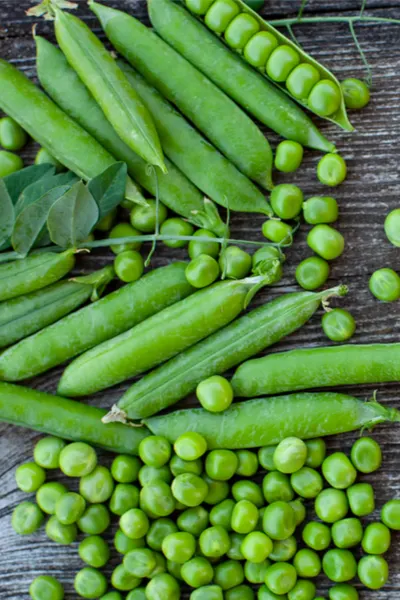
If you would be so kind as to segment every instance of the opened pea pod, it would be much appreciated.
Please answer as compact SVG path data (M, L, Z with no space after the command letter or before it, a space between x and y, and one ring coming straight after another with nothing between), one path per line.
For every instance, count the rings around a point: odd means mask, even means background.
M221 37L222 41L241 55L246 62L255 68L288 95L315 114L331 121L349 132L354 129L348 118L343 92L340 83L330 71L301 48L271 25L241 0L216 0L212 2L193 0L185 0L187 8L200 17L208 28Z

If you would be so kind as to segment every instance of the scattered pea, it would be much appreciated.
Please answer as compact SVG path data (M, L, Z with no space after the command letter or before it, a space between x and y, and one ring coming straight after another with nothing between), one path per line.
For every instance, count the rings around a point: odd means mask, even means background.
M312 549L317 551L321 551L327 549L331 542L331 530L326 524L315 521L310 521L312 522L307 523L303 530L302 535L303 540L306 545Z
M269 473L264 477L262 487L264 496L267 502L270 503L280 501L288 502L294 499L294 491L291 485L289 476L283 473L276 471Z
M144 269L144 261L142 256L139 252L132 250L126 250L117 254L117 255L114 261L114 269L118 278L125 283L131 283L138 280L142 276Z
M59 465L62 472L69 477L82 477L88 475L93 472L97 464L97 456L95 450L87 444L82 442L75 442L70 444L69 444L62 449L59 458Z
M299 187L292 184L282 184L275 186L270 195L270 203L275 214L280 218L286 220L293 219L299 215L302 209L304 197L302 191Z
M238 460L236 455L233 451L218 449L210 452L207 456L205 463L205 469L208 476L217 481L227 481L233 477L238 467Z
M375 507L374 491L371 485L367 483L357 483L347 489L347 493L350 509L354 515L360 517L369 515L374 511Z
M279 471L283 473L290 474L295 472L302 468L305 463L307 456L307 448L305 443L298 438L293 437L289 437L280 442L275 450L273 457L274 464Z
M165 537L162 543L162 550L165 557L169 560L171 560L180 564L184 564L192 558L196 549L196 539L192 534L185 532L176 532Z
M157 218L157 211L158 213L158 222L160 226L167 218L167 209L162 203L158 203L158 211L157 208L157 202L154 200L146 200L148 206L139 205L135 205L130 214L131 226L143 233L152 233L155 231Z
M47 537L58 544L67 545L71 544L77 539L78 532L76 524L64 525L60 523L55 515L52 515L46 524L46 533Z
M392 302L398 300L400 297L400 277L393 269L387 268L383 268L375 271L372 275L369 282L369 288L372 294L379 300L385 302Z
M269 219L263 223L262 228L262 232L265 238L275 243L289 243L292 239L292 229L290 225L279 220L273 219Z
M400 207L390 212L387 216L385 220L384 227L386 235L389 241L396 247L400 247Z
M314 498L323 490L323 480L319 472L314 469L305 466L291 475L290 482L293 489L300 497L308 499Z
M106 565L110 557L110 550L106 541L101 536L91 536L84 539L80 544L78 550L81 560L91 567L96 568L101 568Z
M94 504L106 502L111 496L114 489L114 483L109 469L103 466L96 466L90 473L81 477L79 487L81 495L89 502Z
M22 491L26 493L32 493L37 491L44 483L46 478L46 474L43 468L34 462L30 462L21 465L16 469L15 476L17 487Z
M326 552L323 558L322 564L325 575L333 582L338 583L346 582L354 578L357 572L357 563L354 556L351 551L343 549L331 549Z
M179 237L192 236L194 229L192 225L188 222L180 218L173 217L165 220L160 229L160 234L164 236ZM188 245L188 241L186 240L168 239L170 240L163 240L165 245L170 248L180 248L184 247Z
M60 458L61 451L65 448L66 444L64 441L59 438L51 436L47 436L38 441L34 449L34 459L37 464L46 469L55 469L59 468Z
M326 260L333 260L339 257L343 253L345 244L343 236L335 229L327 225L320 224L313 227L313 229L308 233L307 242L310 248L317 254Z
M133 227L128 223L119 223L112 228L108 236L113 239L120 239L128 237L138 237L142 233ZM137 251L141 248L142 242L125 242L127 243L115 244L109 246L114 254L118 255L129 250Z
M58 580L51 576L39 576L32 582L29 589L29 593L32 599L33 600L64 600L64 590L62 585Z
M309 224L315 225L320 224L327 224L335 222L337 220L339 211L337 202L333 197L327 196L318 196L310 198L303 203L303 213L305 221Z
M42 485L38 490L36 494L36 500L40 508L47 514L54 515L56 510L56 505L61 496L67 493L67 488L60 483L56 482L50 482Z
M334 543L337 548L345 549L353 547L359 544L363 538L363 528L359 519L355 518L345 518L347 519L340 520L334 523L332 527L332 538Z
M189 257L193 260L199 256L205 254L214 258L218 258L220 251L220 246L218 242L212 241L208 242L204 241L198 241L193 239L189 243L188 249ZM198 229L193 235L193 237L208 238L215 238L215 235L211 231L204 229Z
M114 480L119 483L132 483L138 479L138 475L141 467L141 463L139 459L135 457L127 455L118 455L113 461L111 467L111 473Z
M382 509L381 513L381 517L384 524L391 529L396 531L400 531L400 500L394 499L385 504Z
M320 520L327 523L333 523L342 519L346 516L349 508L347 497L345 493L341 489L326 488L318 495L315 501L315 512Z
M367 437L362 437L355 442L351 450L351 459L353 464L358 471L362 473L371 473L379 469L382 463L382 453L379 444L371 438Z
M276 594L284 595L291 591L294 587L297 581L297 573L295 567L288 563L275 563L268 568L265 577L265 581L267 588Z
M237 246L230 245L220 253L219 264L222 274L225 278L232 279L241 279L247 276L251 269L252 263L252 257L246 252Z
M8 151L2 150L0 153L0 178L5 177L9 175L22 169L23 167L23 162L21 158L17 155Z
M203 288L212 284L219 277L220 271L218 262L212 257L206 254L202 254L193 259L188 265L185 270L186 280L195 288Z
M39 506L34 503L25 501L16 506L12 514L11 523L12 527L17 534L22 535L29 535L38 530L44 521L44 515Z
M346 310L340 308L337 308L326 311L322 318L322 328L326 336L331 340L335 342L343 342L348 340L354 335L356 328L356 323L351 313Z
M77 523L79 528L81 531L90 535L100 535L110 526L110 515L106 506L102 504L97 504L95 505L89 505L83 514L79 519Z
M313 578L318 576L321 571L321 561L319 555L315 551L311 549L306 548L298 551L294 557L293 564L296 570L299 577L306 578Z
M179 436L174 445L174 451L179 458L186 461L194 461L200 458L207 451L207 443L203 436L195 432L189 432Z
M391 534L389 529L384 523L374 522L376 523L371 523L366 527L362 541L362 547L365 553L369 554L378 555L384 554L390 548L391 540Z
M365 107L369 103L370 99L370 91L366 83L359 79L353 78L349 78L342 81L341 86L343 94L346 107L350 109L361 109Z
M386 560L380 556L363 556L358 564L358 576L361 582L368 588L373 590L377 590L383 587L387 582L389 575L389 569Z
M233 390L229 381L223 377L216 375L203 381L197 386L196 393L198 399L203 408L211 412L222 412L230 406L233 400Z
M60 523L64 525L69 525L77 522L83 514L86 508L86 503L83 497L76 493L72 492L67 492L60 497L55 506L55 514Z
M295 536L291 536L284 540L275 540L273 544L273 548L268 557L271 561L278 562L288 562L293 558L297 551L297 542Z
M329 277L330 269L329 264L323 259L317 256L313 256L304 260L297 266L295 274L297 283L305 290L314 290L323 286Z
M345 180L347 173L347 166L345 161L339 154L328 153L319 161L317 169L317 175L320 182L328 186L334 187L340 185Z
M302 162L304 153L303 147L297 142L288 140L283 140L277 147L275 157L275 168L282 172L287 173L295 172L300 166Z

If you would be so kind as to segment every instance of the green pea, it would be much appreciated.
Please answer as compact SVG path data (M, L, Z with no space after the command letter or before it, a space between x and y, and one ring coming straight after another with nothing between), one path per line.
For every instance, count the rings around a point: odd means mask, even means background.
M260 31L253 36L247 43L243 51L244 57L248 63L254 67L261 68L265 66L269 57L278 45L278 40L273 34L266 31Z
M275 186L271 193L270 202L273 210L276 215L281 218L287 220L293 219L299 215L301 211L304 199L302 190L299 187L292 184L281 184L276 186Z
M278 541L274 541L273 546L273 550L269 555L269 559L275 562L287 562L291 560L296 553L297 549L297 542L295 536L291 536L285 540Z
M195 557L187 562L182 566L181 573L183 579L187 584L193 588L198 588L209 584L213 580L214 570L210 562L205 557Z
M263 223L262 228L262 232L265 238L275 243L287 243L291 242L292 238L292 229L290 225L281 221L274 219L269 219Z
M210 512L209 518L212 525L215 526L219 526L223 527L227 531L231 530L231 523L232 515L235 505L235 501L231 499L227 499L214 506Z
M318 576L321 571L321 562L318 554L314 550L306 548L298 551L294 557L293 564L296 570L299 577L308 578L313 578Z
M169 466L171 471L174 476L177 476L183 473L192 473L197 475L201 475L203 468L202 462L200 458L193 460L185 460L176 455L174 455L171 460Z
M234 0L216 0L211 6L205 16L205 22L206 26L216 33L223 33L226 29L231 21L240 13L240 9Z
M200 477L191 473L185 473L180 475L179 475L173 480L171 488L173 496L180 502L186 506L192 507L196 507L202 504L208 492L208 487L205 481Z
M172 575L174 577L179 580L182 580L181 569L182 571L182 565L173 561L168 560L167 563L167 569L168 573Z
M370 91L366 83L359 79L353 78L349 78L342 81L341 86L343 94L346 107L350 109L361 109L365 107L369 103L370 99Z
M241 552L245 559L253 563L264 563L267 558L269 557L273 550L274 545L271 539L267 535L262 532L257 531L253 531L247 535L243 541L241 547Z
M327 549L331 542L331 531L329 527L323 523L311 521L312 522L307 523L303 530L302 535L303 540L306 545L312 549L317 551L321 551Z
M190 596L190 600L223 600L223 591L219 586L215 585L211 585L209 586L205 586L193 591Z
M333 523L342 519L346 516L349 508L348 501L345 492L339 489L327 488L318 495L315 501L315 512L320 520L327 523Z
M205 254L214 258L218 258L220 251L220 247L219 243L214 241L210 242L202 241L198 241L193 239L189 243L188 249L189 257L193 260L199 256ZM211 231L204 229L198 229L193 235L193 237L210 238L215 238L215 235Z
M207 504L214 505L219 503L223 501L228 496L230 491L230 487L228 483L224 481L217 481L213 479L207 475L203 475L203 480L207 483L208 487L208 493L204 501Z
M286 595L276 594L269 590L265 584L259 588L258 593L258 600L286 600Z
M305 443L297 437L288 437L280 442L276 448L273 457L276 468L282 473L290 474L296 472L304 466L307 456L307 448Z
M252 262L252 258L247 252L236 246L228 246L221 254L219 260L219 266L224 277L230 279L241 279L247 276L251 270Z
M286 86L291 95L297 99L302 101L306 101L310 95L311 91L321 78L319 72L313 65L306 63L301 63L292 70L286 81Z
M315 498L323 490L323 480L320 474L315 470L308 467L302 467L298 472L291 474L290 482L293 489L297 494L303 498L310 499Z
M176 533L178 529L177 525L171 520L167 518L161 518L152 522L149 529L146 537L146 541L148 545L152 550L161 551L162 547L162 542L166 536L172 533Z
M130 214L131 225L136 229L144 233L152 233L156 230L157 212L157 202L154 200L146 200L147 204L146 206L140 205L135 205ZM167 208L162 203L158 203L158 222L160 226L167 218Z
M372 294L379 300L385 302L392 302L398 300L400 297L400 276L393 270L389 268L384 268L375 271L372 275L369 282L369 288Z
M178 583L175 578L166 573L162 573L153 578L146 586L146 596L147 600L157 600L161 599L168 600L179 600L180 596L180 588Z
M341 101L341 93L339 87L333 82L329 80L320 80L313 88L308 98L308 107L317 114L323 117L327 117L335 114L340 107Z
M266 65L266 72L268 76L271 79L276 82L281 83L285 82L293 70L300 62L300 57L297 51L290 46L283 44L275 49L270 56Z
M46 524L46 534L48 538L58 544L67 545L72 544L76 540L78 533L76 524L64 525L60 523L55 515L52 515Z
M46 469L54 469L59 468L60 453L67 444L59 438L51 436L48 436L41 439L35 446L33 455L34 457L34 461L40 466Z
M333 549L326 552L323 558L322 564L325 575L333 582L338 583L346 582L354 578L357 572L357 563L351 551L343 549Z
M136 588L140 585L141 581L142 580L127 572L123 564L121 564L116 567L112 573L111 578L111 583L114 588L121 591L129 591Z
M366 527L362 541L362 547L365 553L376 555L384 554L390 548L391 542L391 534L389 528L383 523L376 522L370 524Z
M63 170L63 166L48 150L44 148L40 148L35 157L34 162L35 165L46 164L50 164L55 166L57 172Z
M245 477L252 477L257 473L259 464L258 461L257 454L248 450L240 450L236 452L238 460L238 466L235 474Z
M270 472L264 477L262 485L264 497L269 504L280 500L286 502L293 500L295 494L290 483L290 478L285 474L278 472Z
M166 220L161 226L160 230L160 234L164 236L178 237L185 236L192 236L194 229L192 225L188 222L180 218L175 217ZM163 240L163 242L167 247L172 248L180 248L184 247L188 245L188 241L184 240L168 239L170 240Z
M197 537L208 527L209 521L211 517L204 507L198 506L199 507L190 508L184 511L179 515L177 520L177 524L180 530L188 532Z
M92 535L99 535L105 531L110 525L110 515L106 506L100 504L88 506L83 514L77 522L79 529L85 533Z
M217 261L209 255L204 254L198 256L189 263L185 270L186 280L194 287L199 289L211 285L219 277L220 269Z
M196 540L192 534L185 532L176 532L165 537L162 543L162 550L165 557L169 560L182 564L190 560L194 555L196 548Z
M306 466L313 468L317 468L321 466L326 455L326 445L325 441L321 438L312 439L305 442L307 447L307 453Z
M275 563L269 567L266 573L265 581L266 585L273 593L282 595L286 594L294 588L297 580L297 575L295 567L293 565L286 563Z
M178 457L186 461L194 461L200 458L207 451L207 443L204 437L196 432L187 432L178 437L174 445L174 450Z
M228 380L221 376L215 375L199 383L196 390L197 397L201 405L207 410L211 412L222 412L230 406L233 400L233 390L231 385Z
M155 552L156 563L157 563L155 568L153 572L151 574L149 578L152 579L158 575L167 572L167 562L165 558L162 553Z
M336 221L338 217L339 211L337 202L335 198L328 196L317 196L307 199L303 204L303 215L306 222L313 225L331 223Z
M138 280L142 276L144 269L144 262L143 258L139 252L132 250L125 250L117 255L114 261L114 269L117 276L120 280L126 283L131 283Z
M354 483L357 476L357 473L349 459L343 452L335 452L325 459L322 465L322 472L327 482L333 487L337 489L345 489L349 487Z
M200 550L205 557L212 558L220 558L228 552L231 546L231 541L226 530L219 526L209 527L202 532L199 539Z
M126 512L132 508L137 508L139 505L139 489L131 484L117 484L114 490L110 500L109 506L112 513L116 515L121 516Z
M355 442L351 450L351 459L353 464L360 473L371 473L379 469L382 463L382 452L378 443L370 437L363 437Z
M69 492L62 495L56 503L55 514L60 523L67 525L77 522L83 514L86 508L86 503L83 497L76 493L72 492Z
M0 178L5 177L9 175L22 169L24 165L21 157L13 153L6 151L0 151Z
M149 436L142 440L139 446L139 455L141 459L146 465L158 468L164 465L169 461L171 454L171 445L167 439L161 436Z
M347 489L347 495L350 508L353 514L360 517L369 515L374 511L375 507L374 491L371 485L367 483L359 483L353 485Z
M138 578L145 578L149 577L156 567L156 561L155 554L152 550L145 548L139 548L131 551L124 556L123 564L126 571L131 575L133 575Z
M400 247L400 208L392 211L388 214L385 220L384 227L386 235L389 241L396 247Z
M361 582L368 588L373 590L377 590L383 587L387 582L389 575L389 569L386 560L380 556L365 556L359 561L358 568L358 576Z
M62 449L59 458L59 465L62 472L69 477L82 477L88 475L93 472L97 464L97 456L95 450L87 444L82 442L75 442L70 444L69 444Z
M218 585L225 591L235 587L242 584L244 580L244 573L243 568L240 562L235 560L230 560L220 563L215 567L214 578L214 582Z
M94 504L106 502L111 496L114 489L114 483L109 469L103 466L97 466L87 475L81 476L79 487L81 495L89 502Z
M289 506L293 509L295 516L296 527L302 523L305 520L306 516L306 509L301 498L288 502Z
M232 487L232 495L234 499L238 502L241 500L247 500L251 502L260 508L264 505L264 498L263 493L259 485L253 481L243 480L239 480L234 483Z
M323 286L329 277L330 271L329 264L323 259L317 256L313 256L304 260L297 266L295 274L297 283L305 290L314 290Z
M213 4L214 0L186 0L186 5L188 9L192 12L197 15L205 15L207 11L210 7Z
M243 534L249 533L255 529L258 521L258 510L257 506L247 500L240 500L235 506L232 513L231 524L232 529L238 533Z
M336 547L343 549L354 547L360 543L363 537L363 528L359 519L355 518L347 518L334 523L332 529L332 538Z
M139 470L139 484L143 487L148 484L152 483L156 481L163 481L169 484L172 480L172 475L169 466L165 465L161 467L153 467L145 465Z
M113 461L111 467L111 473L114 480L119 483L132 483L138 479L138 475L141 467L141 463L139 459L135 457L127 455L118 455Z
M78 551L81 559L90 566L96 568L101 568L106 565L110 557L110 550L106 541L101 536L91 536L86 538L80 543Z
M224 34L226 43L232 48L238 50L242 50L250 39L258 32L260 28L256 19L250 15L245 13L242 13L237 16L231 21Z
M114 545L117 551L121 554L126 554L130 551L137 548L145 546L145 538L133 539L130 538L123 533L121 529L118 529L114 537Z
M123 533L128 537L132 539L138 539L143 537L147 534L150 524L147 516L141 509L135 508L136 509L131 509L123 515L120 519L120 527Z
M231 541L230 547L227 553L227 557L231 560L241 561L245 560L241 550L241 547L246 536L245 534L241 534L236 532L232 532L230 537Z
M309 233L307 239L307 243L314 252L326 260L333 260L339 257L343 253L345 244L343 236L336 230L328 225L321 224L315 226Z
M268 471L273 471L277 470L273 458L275 452L276 446L270 446L264 447L259 449L258 454L259 463L260 463L262 467Z
M20 490L26 493L32 493L37 491L44 483L46 478L46 474L44 469L40 466L33 462L29 462L19 466L16 470L15 474L16 484Z
M310 581L306 580L298 580L296 584L292 590L288 594L288 600L314 600L316 591L316 587L314 583Z
M285 258L285 255L281 253L279 249L275 247L271 246L265 246L260 248L253 254L252 261L253 266L252 270L254 274L263 274L274 267L278 265L281 267L280 263L284 262ZM279 276L279 269L276 276Z
M238 466L238 460L236 455L233 451L227 450L212 450L207 456L205 464L205 469L208 476L215 480L222 481L226 481L232 478L234 475Z
M246 585L240 585L230 589L226 591L225 596L226 600L254 600L255 596L252 588Z
M129 237L136 237L141 235L141 232L133 227L128 223L119 223L113 227L109 234L109 238L115 239ZM139 242L127 242L120 244L114 244L110 246L111 249L114 254L119 255L119 254L129 250L138 251L143 243Z
M174 511L176 506L176 502L170 487L166 482L158 480L145 485L140 492L140 507L152 518L169 516Z
M113 209L110 213L106 214L103 218L100 219L96 225L95 229L102 232L109 232L112 228L116 219L117 213L117 209Z
M335 342L343 342L348 340L354 335L356 328L356 322L350 312L340 308L335 308L325 313L322 318L322 327L325 334L329 339Z
M272 540L284 540L292 536L296 528L295 514L293 508L287 503L280 501L273 503L266 507L263 517L263 530Z
M16 506L12 514L11 523L12 527L17 534L22 535L29 535L38 530L44 521L44 515L40 508L34 503L25 501Z
M123 600L123 598L120 592L114 590L105 594L105 595L100 598L100 600ZM126 598L130 600L146 600L144 596L132 596L130 592Z
M347 173L347 165L343 158L339 154L328 153L319 161L317 169L317 175L320 182L328 186L333 187L340 185L345 180Z
M352 586L348 584L338 584L329 589L329 596L330 600L359 600L359 596L357 590Z
M64 600L64 590L62 585L58 580L51 576L39 576L32 582L29 588L29 593L32 599L33 600Z
M394 499L385 504L382 509L381 514L381 518L384 524L391 529L396 531L400 531L400 500Z
M61 496L67 493L67 488L63 485L56 482L52 482L43 484L38 490L36 494L36 499L37 503L42 510L44 512L51 515L54 515L56 510L56 505Z
M268 568L271 564L270 560L267 559L260 563L256 563L248 561L247 560L244 566L244 571L246 580L254 584L260 584L264 583L265 579L265 575Z
M277 146L274 160L275 168L280 171L286 173L291 173L296 171L301 165L304 153L303 147L297 142L289 140L284 140Z

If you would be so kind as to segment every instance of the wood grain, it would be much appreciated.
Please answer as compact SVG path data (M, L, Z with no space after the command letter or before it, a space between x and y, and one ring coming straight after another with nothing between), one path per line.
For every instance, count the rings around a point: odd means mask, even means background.
M384 235L383 226L385 215L400 204L399 160L400 114L400 27L395 25L360 25L356 26L360 41L373 68L373 92L371 104L360 113L350 113L357 132L349 135L321 121L321 129L333 140L348 163L349 173L347 181L332 192L339 202L340 216L338 227L346 238L346 250L343 256L332 264L329 286L342 282L349 286L350 292L340 305L349 309L357 319L357 331L352 343L392 342L400 340L400 316L399 303L385 304L377 302L368 292L368 279L373 271L384 266L400 269L400 251L389 244ZM72 583L75 572L83 566L77 555L77 544L65 548L48 541L44 532L24 538L19 537L11 530L10 517L13 508L26 497L15 487L14 474L15 467L31 458L33 445L40 437L36 433L0 424L0 600L18 600L28 597L28 586L35 576L46 573L53 574L65 584L67 600L75 598ZM320 24L295 27L299 41L342 79L349 76L364 77L364 70L345 24ZM34 45L31 36L32 21L23 14L32 4L29 0L0 0L0 56L13 62L31 77L35 78ZM378 508L391 497L400 497L400 474L399 469L400 443L397 427L383 426L373 434L384 450L384 465L377 475L362 478L375 484ZM306 244L307 227L303 226L297 237L294 247L288 251L284 278L278 285L259 294L254 302L254 307L285 292L295 290L294 271L299 261L310 254ZM368 591L359 586L361 600L398 600L400 596L400 534L394 534L392 548L388 555L391 573L390 582L379 592ZM277 177L278 181L293 181L302 187L306 196L330 193L316 181L317 153L307 151L303 166L295 176ZM279 344L279 351L299 347L326 345L327 341L322 334L319 314L303 328ZM311 15L355 14L361 4L353 0L311 0L306 12ZM381 386L359 386L343 390L362 398L368 398L377 387L378 397L383 403L400 408L400 388L398 384ZM260 229L263 217L234 214L232 221L232 236L250 239L261 239ZM400 18L400 5L398 0L369 0L367 15ZM294 0L277 0L268 3L263 13L273 19L296 15L298 2ZM108 250L101 250L79 260L76 271L84 273L112 261ZM147 23L146 8L144 0L112 0L108 4L130 12ZM62 368L57 369L28 383L38 389L54 393ZM110 406L127 386L123 385L86 400L105 407ZM152 266L164 265L172 258L185 257L185 251L172 251L160 245ZM349 450L357 435L349 434L329 440L329 448ZM84 2L80 1L79 14L100 34L98 24ZM37 21L39 32L52 38L51 24ZM36 147L32 142L24 153L27 164L32 158ZM327 582L322 576L319 580L319 592L327 598ZM266 131L271 143L276 144L277 137ZM108 572L119 560L115 557ZM105 465L111 459L104 454ZM378 509L372 518L379 518Z

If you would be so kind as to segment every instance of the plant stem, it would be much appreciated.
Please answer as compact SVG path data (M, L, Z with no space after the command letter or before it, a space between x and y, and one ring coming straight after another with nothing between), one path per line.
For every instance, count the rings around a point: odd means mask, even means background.
M286 19L269 20L269 23L274 26L279 27L285 27L298 24L333 23L347 23L347 24L360 22L381 24L385 23L400 24L400 19L395 19L380 17L367 17L363 15L358 15L351 17L340 16L322 17L297 17Z

